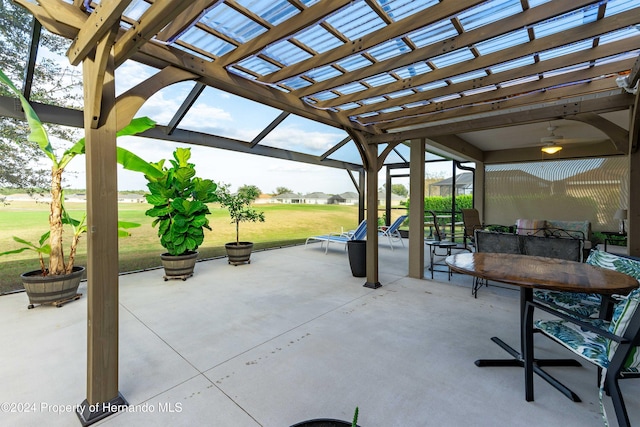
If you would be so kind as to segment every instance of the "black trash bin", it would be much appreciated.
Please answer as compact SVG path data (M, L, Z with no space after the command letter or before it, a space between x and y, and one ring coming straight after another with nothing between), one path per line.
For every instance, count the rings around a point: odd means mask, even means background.
M349 261L353 277L366 277L366 240L351 240L347 242L347 245Z

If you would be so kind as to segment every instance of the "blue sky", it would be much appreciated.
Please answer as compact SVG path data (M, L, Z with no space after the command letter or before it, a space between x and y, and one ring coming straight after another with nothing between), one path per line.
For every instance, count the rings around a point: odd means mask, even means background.
M286 187L302 194L317 191L333 194L356 190L346 170L318 166L217 149L135 137L119 138L118 144L149 161L171 158L173 150L178 146L190 147L198 175L218 182L231 184L232 191L242 185L257 185L264 193L271 193L278 187ZM207 132L244 141L250 141L282 112L211 88L206 88L179 126L184 129ZM348 136L342 130L291 115L260 143L269 146L289 149L318 156ZM170 86L152 96L142 107L136 116L148 116L160 124L167 124L193 86L194 82L184 82ZM129 61L117 70L116 76L117 94L121 93L155 73L154 69ZM118 180L120 190L146 190L146 180L139 174L126 171L119 167ZM78 158L70 164L68 171L77 173L67 174L65 183L73 188L84 188L84 158ZM331 157L360 164L355 147L351 141L348 145L338 151ZM440 167L432 166L431 173L441 173L450 177L451 166L448 162ZM408 178L397 178L392 183L408 185ZM384 184L384 168L379 177L379 187Z

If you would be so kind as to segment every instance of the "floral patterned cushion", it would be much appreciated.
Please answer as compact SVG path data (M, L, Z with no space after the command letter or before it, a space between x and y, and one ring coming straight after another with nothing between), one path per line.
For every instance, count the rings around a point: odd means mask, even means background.
M562 292L539 290L534 290L534 297L538 300L570 314L578 314L579 317L588 318L597 318L599 314L599 310L601 302L600 296L596 294L580 293Z
M575 313L582 317L598 318L599 314L599 310L601 299L600 295L596 294L558 292L535 290L533 296L537 299L571 314ZM592 265L621 272L635 278L640 281L640 261L623 257L603 251L593 250L587 258L586 263Z
M626 330L640 303L640 289L635 289L619 303L615 306L613 317L608 330L615 335L622 336ZM624 368L640 368L640 353L637 346L631 352L625 362ZM609 355L609 359L611 359L619 344L614 341L608 341L607 350Z
M535 320L534 327L540 330L563 346L601 367L606 368L609 362L607 355L607 344L609 340L591 331L585 330L578 325L564 320ZM601 323L605 330L608 326L608 322L606 322L594 319L594 322Z
M542 331L547 335L565 347L603 368L607 368L619 344L615 341L607 339L572 322L563 320L538 320L534 322L534 327ZM627 328L632 317L640 304L640 289L636 289L618 303L615 308L613 318L611 322L598 319L591 319L587 321L595 327L608 331L618 336L622 336ZM629 355L622 370L629 372L640 372L640 349L636 346Z

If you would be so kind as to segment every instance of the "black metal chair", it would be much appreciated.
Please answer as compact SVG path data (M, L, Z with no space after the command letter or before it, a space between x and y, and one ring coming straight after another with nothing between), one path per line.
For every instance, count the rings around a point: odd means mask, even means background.
M475 246L476 252L501 253L520 254L521 252L519 237L518 235L511 233L498 232L476 229L474 235ZM488 281L477 278L474 279L472 290L472 295L477 299L477 292L482 285L488 286Z
M436 213L433 211L428 211L433 220L433 235L434 239L425 239L425 244L429 247L430 263L431 278L434 279L434 260L436 256L447 256L451 255L451 249L457 247L457 243L446 240L446 235L441 232L437 219ZM439 254L435 251L439 248L445 249L445 253L441 253ZM450 278L451 270L447 269L449 280Z

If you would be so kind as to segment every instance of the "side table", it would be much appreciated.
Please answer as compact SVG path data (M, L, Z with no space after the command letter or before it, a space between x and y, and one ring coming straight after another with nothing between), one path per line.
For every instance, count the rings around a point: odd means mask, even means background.
M610 243L621 241L626 245L627 241L627 233L613 232L603 231L605 232L601 232L604 236L605 234L604 246L604 250L606 253L607 249L607 244Z

